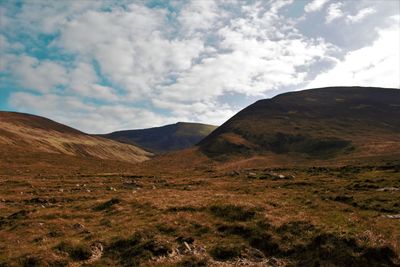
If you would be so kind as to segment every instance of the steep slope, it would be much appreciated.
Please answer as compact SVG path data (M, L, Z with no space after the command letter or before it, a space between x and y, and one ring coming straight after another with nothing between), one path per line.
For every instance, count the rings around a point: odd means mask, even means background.
M331 87L293 92L282 94L270 99L261 100L242 110L199 143L200 148L206 155L217 157L234 155L238 156L260 154L290 155L303 156L307 158L321 159L339 156L363 157L384 155L392 156L400 152L400 90L394 89L355 87Z
M132 145L124 144L103 138L89 135L64 125L42 117L27 114L11 112L0 112L0 151L11 153L25 154L29 157L29 154L34 152L53 153L75 156L86 158L94 158L135 162L147 160L152 154Z
M101 136L122 142L134 144L153 152L160 153L179 150L193 146L210 133L217 128L216 126L197 123L191 123L179 122L175 124L146 129L120 131Z

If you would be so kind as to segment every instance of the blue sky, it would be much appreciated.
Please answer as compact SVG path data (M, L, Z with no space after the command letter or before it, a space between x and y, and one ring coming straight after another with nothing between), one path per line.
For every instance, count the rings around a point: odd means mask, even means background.
M144 128L182 121L190 121L220 124L246 106L259 99L273 96L286 91L337 85L350 85L400 87L400 2L388 0L376 1L294 0L244 1L226 0L212 1L204 0L182 1L96 1L92 0L72 1L65 0L53 1L42 0L28 1L3 0L0 5L0 109L31 113L47 117L90 133L103 133L124 129Z

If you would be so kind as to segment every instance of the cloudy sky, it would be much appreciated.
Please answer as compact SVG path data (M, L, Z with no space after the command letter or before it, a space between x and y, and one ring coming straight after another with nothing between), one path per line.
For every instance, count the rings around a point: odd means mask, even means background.
M392 87L400 88L400 5L399 1L347 0L280 0L246 1L225 0L159 1L32 0L28 1L2 0L0 6L0 110L11 110L42 115L90 133L103 133L123 129L144 128L182 121L190 121L220 124L244 107L258 99L269 97L287 91L337 85L354 85Z

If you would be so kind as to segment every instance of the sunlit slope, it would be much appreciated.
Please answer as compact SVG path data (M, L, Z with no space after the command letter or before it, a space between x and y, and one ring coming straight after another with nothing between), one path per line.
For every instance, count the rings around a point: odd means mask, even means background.
M0 150L7 151L11 154L14 152L19 154L24 153L29 157L30 152L39 152L61 154L69 155L88 158L94 158L138 162L147 160L152 154L132 145L124 144L103 138L89 135L64 125L42 117L26 114L10 112L0 112Z

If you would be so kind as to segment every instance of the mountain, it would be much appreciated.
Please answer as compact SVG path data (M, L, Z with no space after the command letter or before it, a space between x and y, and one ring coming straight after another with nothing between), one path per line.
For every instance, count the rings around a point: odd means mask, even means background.
M245 156L269 154L278 156L287 155L317 159L325 159L341 156L346 157L395 156L400 154L400 90L392 89L365 87L330 87L286 93L277 96L270 99L260 100L244 109L238 113L204 139L198 144L202 152L211 157L229 158L229 156Z
M135 130L131 130L119 131L100 136L118 141L137 145L149 151L157 153L162 153L179 150L193 146L217 128L216 126L196 123L179 122L175 124L152 128Z
M43 117L21 113L9 112L0 112L0 152L7 157L11 157L11 154L28 156L35 152L58 154L74 156L85 158L93 158L134 162L140 162L148 159L152 154L132 145L124 144L103 138L86 134L77 130Z

